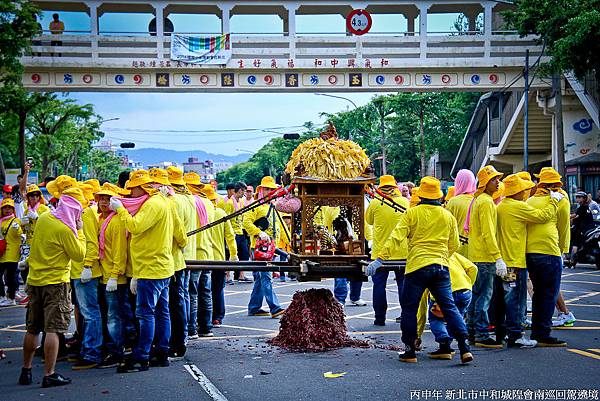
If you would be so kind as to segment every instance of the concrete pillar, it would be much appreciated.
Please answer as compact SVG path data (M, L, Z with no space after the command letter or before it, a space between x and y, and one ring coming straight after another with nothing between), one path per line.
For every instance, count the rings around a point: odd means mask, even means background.
M414 36L415 34L415 27L416 19L418 15L416 12L407 12L409 13L404 13L404 17L406 18L407 22L407 32L404 34L407 36Z
M90 25L91 44L92 58L94 61L98 59L98 40L99 30L98 9L99 3L95 2L85 2L89 9Z
M492 26L492 14L495 3L491 2L485 2L484 5L484 38L485 42L484 49L484 57L490 57L491 53Z
M419 15L420 25L419 29L420 47L420 59L425 59L427 52L427 36L428 38L427 31L428 28L427 23L427 16L428 10L432 4L429 3L419 3Z
M283 26L284 32L287 32L287 36L294 37L296 36L296 11L300 5L296 4L286 4L285 7L288 12L287 18L284 18L283 22Z
M154 3L153 5L155 9L156 27L157 52L157 59L163 59L164 49L164 11L165 5L160 3Z
M230 33L230 12L233 7L232 5L228 4L221 4L223 5L219 5L219 7L221 11L221 33L224 34Z

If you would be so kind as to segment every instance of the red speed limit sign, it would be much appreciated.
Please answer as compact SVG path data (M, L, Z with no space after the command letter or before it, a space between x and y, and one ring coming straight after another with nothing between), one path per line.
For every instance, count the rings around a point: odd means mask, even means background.
M362 9L354 9L347 17L346 23L348 31L355 35L362 35L366 33L371 29L372 23L372 19L369 13Z

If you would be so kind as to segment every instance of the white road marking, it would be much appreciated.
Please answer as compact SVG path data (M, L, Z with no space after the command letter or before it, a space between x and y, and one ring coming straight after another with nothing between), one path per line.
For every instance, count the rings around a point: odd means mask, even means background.
M215 401L229 401L217 388L204 374L195 364L185 364L184 367L190 374L202 387L207 394Z

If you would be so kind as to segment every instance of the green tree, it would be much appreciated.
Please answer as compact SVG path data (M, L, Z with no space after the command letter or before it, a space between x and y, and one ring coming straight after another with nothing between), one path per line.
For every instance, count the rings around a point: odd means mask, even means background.
M551 56L551 61L545 68L550 71L573 71L578 78L582 79L587 73L595 73L596 82L600 82L600 0L515 0L516 10L504 12L508 27L518 30L519 34L523 36L532 34L539 35L541 41L545 42L547 54ZM600 99L600 88L597 95Z
M119 174L126 169L121 163L121 158L117 156L113 153L108 151L104 151L97 149L93 149L81 160L87 167L87 172L86 177L95 178L102 182L104 181L117 182Z

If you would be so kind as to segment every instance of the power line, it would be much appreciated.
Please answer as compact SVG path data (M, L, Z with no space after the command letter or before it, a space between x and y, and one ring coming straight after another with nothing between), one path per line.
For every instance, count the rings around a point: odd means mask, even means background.
M104 137L107 139L130 142L150 144L165 145L203 145L222 144L242 142L253 141L253 140L262 139L273 138L281 135L281 132L276 134L271 134L258 137L247 138L231 140L219 141L206 142L202 141L186 142L165 142L153 141L139 140L132 138L123 138L115 137L111 135Z
M244 132L263 132L271 130L277 130L297 128L304 128L304 125L296 125L292 126L269 127L263 128L252 128L230 129L218 129L196 130L165 129L155 129L133 128L121 128L115 127L107 128L106 131L138 132L141 133L221 133Z

